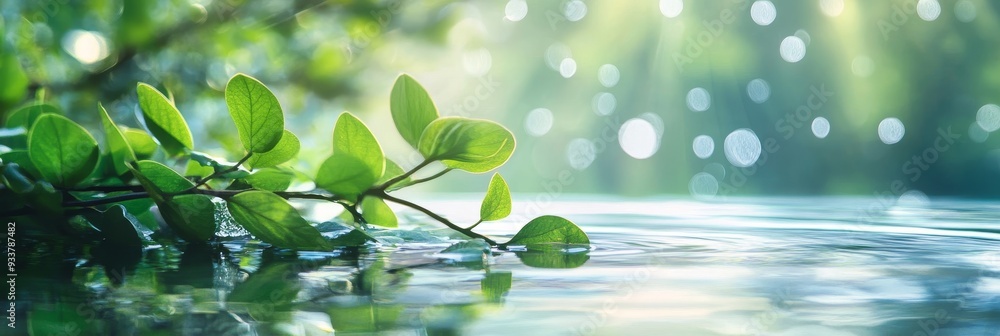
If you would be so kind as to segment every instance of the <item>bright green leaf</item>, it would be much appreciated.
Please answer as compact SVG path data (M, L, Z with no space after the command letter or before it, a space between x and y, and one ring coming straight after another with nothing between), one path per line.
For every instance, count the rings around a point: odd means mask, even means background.
M263 168L242 179L244 181L256 189L270 191L282 191L288 189L295 175L291 172L273 168Z
M421 135L429 124L440 116L427 91L409 75L403 74L398 77L391 92L390 103L390 109L395 126L402 137L416 149Z
M31 161L44 179L57 186L64 187L71 187L83 181L94 169L97 165L99 157L99 152L96 140L83 127L60 115L54 114L45 114L37 119L29 134L28 145L28 150Z
M138 169L142 177L146 179L154 185L157 191L166 194L179 193L194 187L194 183L182 176L172 169L158 162L145 160L137 163Z
M271 150L261 153L256 153L246 162L246 166L252 169L257 168L272 167L286 162L294 158L298 153L300 149L300 140L291 132L285 129L281 138L277 144Z
M158 146L153 137L144 131L119 125L119 129L120 129L134 153L137 159L149 159L154 153Z
M317 229L308 224L286 200L270 192L264 191L247 191L232 197L227 202L229 210L236 222L240 224L249 232L260 240L279 247L302 250L329 250L330 246Z
M398 227L398 220L395 214L387 204L382 199L374 197L365 197L362 201L361 205L362 211L362 215L369 224L371 224L386 227Z
M343 113L338 119L334 131L334 154L322 164L316 178L317 186L338 195L353 198L374 185L383 174L385 167L385 159L381 148L377 140L364 123L349 113Z
M507 184L500 174L496 173L493 176L488 187L486 194L481 206L480 215L481 220L486 221L492 221L502 219L506 217L511 213L512 207L512 202L510 192Z
M119 129L107 112L103 106L99 102L98 106L104 130L109 152L111 156L115 173L119 176L129 172L127 162L132 162L137 160L135 155L123 133Z
M429 125L421 137L418 150L429 160L441 160L445 166L474 173L487 172L500 166L506 162L514 151L515 141L511 132L499 124L485 120L454 117L447 117L436 120Z
M7 118L5 127L11 128L22 127L29 130L34 123L42 114L50 113L61 114L60 110L54 106L47 104L35 104L26 106L12 112Z
M160 92L148 84L138 83L137 90L139 103L146 126L152 134L160 143L166 152L172 156L178 156L189 150L194 148L192 135L186 122L182 115L170 100Z
M523 245L531 249L532 245L573 244L585 245L590 243L588 236L580 228L570 221L561 217L546 215L534 219L527 224L508 242L503 245Z
M248 152L259 153L267 152L276 146L282 137L284 126L284 120L279 102L272 92L261 82L244 74L237 74L229 80L225 90L225 97L229 112L237 127L239 135L244 147Z

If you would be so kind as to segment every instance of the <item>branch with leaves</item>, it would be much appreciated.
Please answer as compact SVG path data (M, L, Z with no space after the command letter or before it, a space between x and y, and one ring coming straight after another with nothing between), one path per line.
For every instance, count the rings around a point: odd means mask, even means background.
M215 199L222 199L235 222L259 240L278 247L301 250L327 250L376 240L366 233L368 226L397 227L398 219L386 201L416 210L457 232L502 248L513 245L590 244L587 235L569 220L554 216L543 216L528 222L509 242L501 243L473 230L482 223L504 219L511 213L512 205L508 184L498 173L492 177L480 210L480 221L464 227L413 202L391 195L394 191L438 178L454 170L485 174L503 165L514 152L515 140L511 132L493 121L455 117L441 117L425 89L407 74L397 78L390 97L392 120L403 139L423 155L424 161L407 171L386 157L378 140L361 120L347 112L341 114L333 128L332 155L323 162L315 176L309 179L317 188L307 192L287 191L299 176L289 165L299 152L300 140L284 127L284 113L275 95L260 81L240 73L226 84L225 99L244 149L238 162L227 164L196 151L188 124L171 99L149 84L137 84L138 99L147 132L118 126L100 104L98 108L105 140L104 152L88 130L62 115L57 107L41 103L26 106L9 115L0 143L12 149L1 154L3 179L1 216L55 215L65 217L82 216L94 231L85 233L125 244L143 244L143 226L156 228L148 222L150 209L155 206L170 231L187 242L211 241L217 232ZM297 199L339 203L358 225L348 234L365 239L328 239L302 217L288 201ZM445 165L444 170L419 179L412 177L435 161ZM184 163L183 174L165 163Z

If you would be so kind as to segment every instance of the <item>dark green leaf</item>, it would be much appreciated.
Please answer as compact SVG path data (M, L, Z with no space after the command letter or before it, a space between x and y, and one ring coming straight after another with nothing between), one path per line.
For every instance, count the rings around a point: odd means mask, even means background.
M285 130L279 142L269 151L252 155L250 159L246 162L246 166L252 169L257 168L273 167L286 162L296 157L300 149L300 141L292 132Z
M14 150L6 153L0 154L0 159L5 163L16 163L18 164L33 177L37 178L41 177L41 176L37 169L31 161L27 150Z
M228 200L228 208L234 219L253 235L263 241L279 247L302 250L329 250L330 246L317 230L306 222L286 200L270 192L264 191L247 191L234 196Z
M441 160L445 166L474 173L487 172L500 166L506 162L513 152L515 145L514 137L506 128L492 121L454 117L446 117L434 121L426 129L421 137L418 150L427 158L431 160Z
M534 219L524 226L509 242L503 245L522 245L532 249L533 245L558 245L573 244L586 245L590 243L588 236L580 228L570 221L558 216L545 215Z
M294 177L292 172L282 170L274 168L263 168L251 174L243 179L243 180L256 189L270 191L282 191L288 189Z
M398 220L395 214L387 204L382 199L374 197L365 197L362 201L361 205L362 211L362 215L369 224L377 225L385 227L398 227Z
M129 172L127 163L132 162L137 160L133 151L125 137L111 118L103 106L99 102L98 108L105 133L105 137L115 173L119 176Z
M511 213L512 207L512 202L510 192L507 184L500 174L495 173L492 178L489 185L484 199L481 205L480 215L481 220L486 221L492 221L502 219L506 217Z
M385 159L380 145L365 124L349 113L344 113L338 118L334 132L333 155L322 164L315 180L317 186L338 195L350 198L355 198L370 187L374 185L383 174L385 166Z
M108 242L118 246L142 247L144 238L137 219L128 212L124 206L120 205L115 205L102 212L96 210L92 210L84 215L97 229L101 231L101 236Z
M35 104L26 106L12 112L7 118L5 127L11 128L22 127L29 130L34 123L42 114L51 113L59 114L61 113L59 109L49 104Z
M134 153L137 159L149 159L154 153L158 146L152 137L144 131L123 126L119 126L119 127Z
M439 117L438 112L426 90L409 75L403 74L398 77L391 92L390 103L390 109L395 126L402 137L411 145L416 148L424 130L430 123Z
M96 140L83 127L60 115L54 114L45 114L37 119L29 134L28 145L29 157L43 178L54 185L62 187L71 187L83 181L94 169L97 165L99 157L99 152Z
M229 112L237 127L239 135L244 147L248 152L259 153L268 152L277 145L283 134L284 120L279 102L272 92L261 82L244 74L237 74L229 80L225 90L225 97Z
M139 103L146 126L152 134L160 143L166 152L172 156L178 156L189 150L194 148L192 135L184 118L171 101L159 91L146 83L138 83L137 90Z

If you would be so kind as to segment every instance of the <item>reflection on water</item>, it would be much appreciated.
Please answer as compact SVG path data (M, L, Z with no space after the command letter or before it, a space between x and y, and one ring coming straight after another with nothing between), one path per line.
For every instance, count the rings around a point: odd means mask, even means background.
M723 204L670 200L581 199L549 203L544 211L568 216L591 234L592 250L573 248L554 251L493 251L486 255L476 242L449 247L456 240L417 238L428 234L397 235L397 244L361 249L291 254L236 240L210 247L155 247L134 253L118 251L109 246L81 247L66 243L35 243L19 278L20 307L31 313L25 318L37 334L276 334L309 335L378 333L397 335L949 335L1000 336L1000 235L995 222L1000 206L982 202L935 200L873 214L865 211L874 200L837 198L759 199ZM444 199L430 206L457 219L479 203ZM500 223L482 228L497 236L514 232L519 223Z

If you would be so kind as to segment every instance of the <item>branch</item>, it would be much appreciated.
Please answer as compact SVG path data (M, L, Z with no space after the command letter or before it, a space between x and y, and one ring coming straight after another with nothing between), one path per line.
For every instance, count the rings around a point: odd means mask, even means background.
M398 189L415 185L433 180L440 177L444 175L452 170L451 168L447 168L438 173L435 174L428 177L419 179L413 180L400 186L395 189Z
M247 161L251 157L253 153L249 151L245 156L232 166L224 170L217 171L197 181L194 186L191 187L180 192L169 194L172 195L176 195L189 193L199 189L199 187L204 185L211 180L219 177L223 175L237 171L241 165Z
M474 232L469 229L463 228L451 222L445 218L427 209L408 201L391 196L383 192L372 194L372 196L380 197L385 200L405 206L421 212L430 217L438 221L452 229L472 238L478 238L482 239L492 246L498 246L497 242L483 235Z
M419 164L409 171L403 174L393 178L382 184L372 189L373 191L380 192L385 191L388 187L393 185L411 176L416 172L435 161L428 158Z

